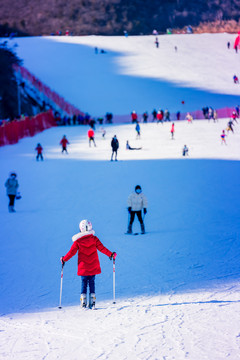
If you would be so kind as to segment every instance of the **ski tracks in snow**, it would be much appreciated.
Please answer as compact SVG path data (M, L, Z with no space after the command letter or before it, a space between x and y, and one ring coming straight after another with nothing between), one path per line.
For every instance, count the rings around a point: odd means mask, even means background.
M165 360L174 359L178 360L187 359L195 360L204 359L209 353L213 359L223 360L227 358L234 360L240 359L239 353L240 337L238 324L240 320L238 309L239 303L235 292L231 296L231 300L225 299L221 302L220 294L214 294L215 300L211 299L213 294L189 294L179 295L173 294L167 295L121 300L115 305L106 302L98 303L98 310L83 310L78 306L35 313L0 317L0 323L2 346L0 351L1 359L48 360L56 359L77 360L105 360L109 359L124 360ZM236 309L236 315L234 319L229 316ZM225 331L222 330L221 322L225 322ZM206 343L206 332L210 340Z

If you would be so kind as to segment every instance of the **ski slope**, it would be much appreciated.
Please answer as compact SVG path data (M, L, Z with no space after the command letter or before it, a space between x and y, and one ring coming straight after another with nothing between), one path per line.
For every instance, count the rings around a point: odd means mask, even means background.
M150 114L154 108L167 108L172 112L184 112L202 109L203 106L211 106L215 108L220 108L226 106L232 107L239 103L240 85L233 84L233 75L237 74L240 79L239 68L239 55L232 49L236 35L223 33L225 34L163 35L158 37L160 44L158 50L154 44L155 36L131 36L127 38L119 36L91 36L73 37L65 36L57 37L22 38L10 40L9 45L15 48L25 67L68 101L84 112L88 112L93 116L104 116L107 112L111 112L115 115L128 115L134 110L141 114L147 110ZM227 41L231 42L231 49L227 49ZM100 51L95 55L95 46ZM101 48L107 53L101 54Z
M49 360L142 359L189 359L193 360L206 359L240 359L239 271L240 239L239 233L240 195L239 185L240 171L240 123L234 125L234 133L229 133L226 139L227 145L221 144L220 134L226 127L228 119L222 119L215 123L197 119L191 125L184 121L176 122L174 140L170 135L171 123L158 124L154 123L141 124L141 139L137 139L134 124L116 125L104 125L107 134L103 140L100 126L96 130L96 147L88 147L87 126L75 126L52 128L32 138L25 138L17 144L0 148L2 190L0 194L1 229L1 255L0 270L1 286L0 309L0 359ZM80 292L80 279L77 275L77 257L72 258L64 267L62 309L58 310L61 270L60 257L68 251L72 243L71 237L78 232L78 222L85 218L91 219L96 234L106 247L117 252L116 265L116 304L112 304L112 263L104 254L99 254L102 271L96 278L97 311L83 310L79 307ZM145 217L146 235L125 236L128 218L126 200L136 184L140 184L149 201L148 212ZM10 215L7 211L8 200L5 193L4 183L12 170L17 171L22 199L15 202L16 213ZM111 138L116 134L120 143L118 161L111 162ZM44 162L36 162L34 149L39 141L44 149ZM64 133L70 142L68 149L69 155L62 154L59 143ZM130 151L125 150L126 139L134 147L142 147L142 150ZM183 158L181 153L184 143L189 147L189 157ZM139 231L139 224L135 219L133 231ZM60 72L56 81L62 76Z

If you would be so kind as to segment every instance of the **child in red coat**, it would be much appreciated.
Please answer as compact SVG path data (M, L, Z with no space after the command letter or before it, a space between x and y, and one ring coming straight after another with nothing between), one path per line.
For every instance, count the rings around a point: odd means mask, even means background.
M62 144L62 154L65 150L66 153L68 153L67 150L67 144L69 144L69 142L66 137L66 135L65 134L60 142L61 146Z
M89 302L89 308L95 307L95 275L100 274L101 272L100 264L97 251L98 250L108 256L110 260L115 259L117 254L114 252L112 252L105 247L95 235L91 222L87 220L82 220L79 225L80 232L72 237L73 242L74 242L69 252L64 256L60 259L63 265L72 257L78 252L78 270L77 274L81 276L82 282L81 295L81 299L80 297L82 307L86 307L87 301L87 287L89 286L90 293Z
M39 160L39 156L40 158L43 162L43 157L42 153L43 149L40 143L38 143L36 148L35 149L37 152L36 160L38 161Z

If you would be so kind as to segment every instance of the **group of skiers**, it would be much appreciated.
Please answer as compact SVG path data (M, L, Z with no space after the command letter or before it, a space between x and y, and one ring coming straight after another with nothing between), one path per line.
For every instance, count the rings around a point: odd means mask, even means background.
M164 110L160 109L158 111L155 109L152 112L152 122L156 122L155 121L158 123L161 122L161 123L169 121L171 121L170 118L170 113L168 109ZM135 110L133 110L131 114L131 122L134 123L139 123L140 120L142 120L144 124L148 122L149 115L147 111L145 111L142 115L142 119L139 119L139 117Z
M215 122L219 121L218 120L218 116L217 111L210 106L211 107L205 106L207 107L203 107L202 110L204 118L209 120L210 121L211 119Z

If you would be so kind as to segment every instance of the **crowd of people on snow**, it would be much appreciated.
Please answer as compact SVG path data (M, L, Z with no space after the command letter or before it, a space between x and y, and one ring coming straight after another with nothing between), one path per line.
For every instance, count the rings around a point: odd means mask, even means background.
M5 185L7 189L7 194L9 198L9 212L15 212L14 205L16 199L20 199L21 196L18 190L19 185L17 179L17 173L12 172L6 182ZM78 123L90 126L87 132L89 147L93 146L96 147L95 135L96 121L89 114L85 114L85 116L74 116L71 121L72 122L67 121L68 124L74 124ZM151 121L157 124L167 122L171 122L170 131L170 139L174 140L175 132L175 123L170 120L170 113L168 109L164 111L159 108L158 112L155 108L152 112ZM238 122L240 115L240 105L237 105L233 111L230 118L227 123L226 127L220 135L221 143L227 145L227 137L230 133L234 134L234 127ZM134 109L131 113L131 123L135 125L136 136L136 140L141 139L141 130L140 121L143 123L147 123L149 118L148 111L144 112L140 118ZM218 115L216 110L207 106L202 108L202 112L205 119L209 121L218 122ZM116 134L114 135L110 143L112 151L110 161L118 160L117 155L118 157L119 141ZM61 146L61 152L68 154L68 150L67 148L70 143L65 134L59 142ZM44 161L43 152L43 147L39 142L35 148L36 154L36 161ZM125 148L127 151L134 150L142 150L142 146L136 147L132 147L129 142L127 139ZM184 119L190 124L193 124L193 116L189 111ZM189 147L185 144L182 149L182 156L189 156ZM111 124L113 117L112 113L107 113L105 117L105 122ZM102 126L97 130L101 132L102 140L103 138L105 141L106 129ZM59 113L55 113L55 118L59 117ZM98 121L101 126L103 122L102 120Z

